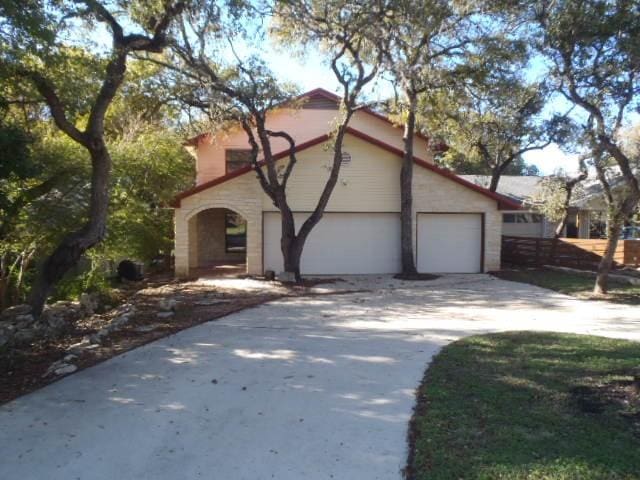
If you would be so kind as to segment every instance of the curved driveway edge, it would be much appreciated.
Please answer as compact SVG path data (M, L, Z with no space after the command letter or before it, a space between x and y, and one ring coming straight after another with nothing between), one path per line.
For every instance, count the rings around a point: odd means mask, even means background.
M442 345L466 335L498 330L550 330L610 336L640 340L640 307L579 300L529 285L508 282L484 275L451 275L432 282L404 282L385 277L354 278L330 288L367 288L370 292L280 300L189 329L116 357L0 407L0 479L219 479L400 479L406 456L406 430L414 402L414 392L429 361Z

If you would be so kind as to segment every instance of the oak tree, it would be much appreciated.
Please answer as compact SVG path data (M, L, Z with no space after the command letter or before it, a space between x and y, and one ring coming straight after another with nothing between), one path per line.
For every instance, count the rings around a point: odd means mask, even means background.
M105 139L105 117L111 103L125 79L128 59L132 52L160 52L167 44L167 33L173 20L186 6L183 0L157 2L151 1L113 2L96 0L76 0L68 2L28 2L38 21L36 25L20 8L3 10L8 15L0 30L5 41L0 54L0 67L2 74L19 82L30 82L47 105L52 118L58 128L88 152L91 160L91 192L86 221L76 230L66 236L44 262L31 292L30 302L36 315L40 313L52 288L78 261L85 252L100 242L105 237L109 197L109 182L111 170L111 158ZM75 100L69 86L82 79L65 70L78 50L94 58L93 45L83 41L82 31L103 27L108 31L109 43L103 46L105 53L99 58L102 65L95 78L98 87L84 109L76 109ZM55 82L50 75L51 69L61 72ZM68 37L74 38L74 42L70 44Z
M606 2L594 0L561 0L553 2L536 2L532 12L540 33L538 45L539 51L550 63L550 73L562 95L582 112L582 128L586 139L585 146L591 150L597 173L609 205L606 251L600 263L594 289L595 294L606 293L608 286L608 277L624 222L634 215L640 201L640 189L631 158L622 145L620 134L627 121L628 113L639 108L640 100L640 10L633 0ZM615 175L621 177L624 183L624 194L615 200L605 170L612 163L615 167Z

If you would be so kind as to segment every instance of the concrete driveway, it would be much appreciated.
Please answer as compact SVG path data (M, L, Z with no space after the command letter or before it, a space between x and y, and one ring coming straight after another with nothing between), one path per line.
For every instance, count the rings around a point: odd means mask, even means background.
M430 359L442 345L469 334L503 330L549 330L595 334L640 340L640 308L581 301L531 286L507 282L483 275L445 276L433 282L409 283L384 277L357 279L331 288L368 288L371 292L283 300L235 314L158 341L81 372L0 408L0 479L218 479L222 480L261 479L400 479L406 456L406 429L414 401L413 394Z

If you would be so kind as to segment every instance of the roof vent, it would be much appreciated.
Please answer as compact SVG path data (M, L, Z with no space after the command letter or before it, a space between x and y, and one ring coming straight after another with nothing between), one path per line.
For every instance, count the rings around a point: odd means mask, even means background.
M342 152L341 165L345 166L350 164L352 159L351 154L347 152Z

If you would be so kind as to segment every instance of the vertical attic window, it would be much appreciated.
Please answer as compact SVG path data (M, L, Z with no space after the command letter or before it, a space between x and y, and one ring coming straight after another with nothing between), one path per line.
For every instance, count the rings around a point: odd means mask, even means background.
M250 149L225 149L225 166L227 174L247 166L251 164L251 153L252 153Z

